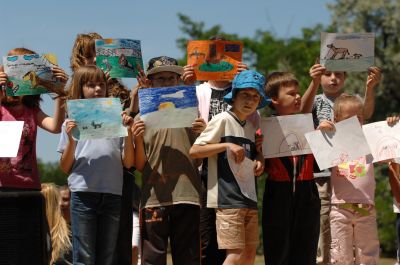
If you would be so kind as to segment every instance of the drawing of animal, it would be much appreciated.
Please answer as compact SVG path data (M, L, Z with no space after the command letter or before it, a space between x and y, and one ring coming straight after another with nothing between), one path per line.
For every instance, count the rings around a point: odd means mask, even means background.
M189 56L190 57L194 57L192 56L196 57L196 60L200 59L199 58L199 57L203 57L204 59L205 55L205 54L198 51L197 48L192 52L194 53L190 53Z
M124 54L121 54L118 60L118 63L123 67L129 68L130 69L134 69L134 67L129 62Z
M88 129L88 126L83 126L82 129L84 130Z
M354 53L353 56L354 59L360 59L362 56L362 54Z
M103 123L95 123L95 121L91 121L93 122L91 124L94 129L101 128Z
M106 70L109 71L113 68L112 67L110 63L109 63L107 58L105 58L102 60L102 64L103 62L106 66Z
M29 71L23 76L23 80L27 81L28 79L31 83L31 88L34 89L39 87L43 87L49 90L53 88L54 84L54 82L41 78L33 71Z
M326 59L335 59L337 55L341 55L342 56L337 59L343 59L347 56L345 55L350 55L350 54L347 48L338 48L336 47L332 44L328 44L327 46L329 49L327 55L323 58Z

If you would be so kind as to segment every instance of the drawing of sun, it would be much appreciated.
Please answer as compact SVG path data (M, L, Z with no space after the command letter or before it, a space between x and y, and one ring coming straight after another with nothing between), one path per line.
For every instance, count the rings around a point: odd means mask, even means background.
M162 104L161 102L158 108L158 110L160 110L170 108L175 108L175 104L172 102L163 102Z
M104 43L107 44L112 44L113 43L113 39L104 39Z
M112 106L113 105L113 101L110 99L111 100L104 101L104 103L103 104L107 106Z

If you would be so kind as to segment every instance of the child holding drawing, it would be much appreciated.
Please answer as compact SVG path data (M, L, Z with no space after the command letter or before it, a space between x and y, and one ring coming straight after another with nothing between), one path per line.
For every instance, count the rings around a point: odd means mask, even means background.
M174 264L189 265L200 265L200 245L199 230L200 208L200 179L197 168L200 164L189 156L189 150L198 134L204 130L205 125L203 119L195 119L192 128L145 128L145 123L141 120L136 121L133 128L133 134L135 138L135 150L137 161L136 165L138 170L142 172L141 225L142 246L141 260L143 264L166 264L168 239L170 239L172 260ZM148 64L147 71L147 77L142 76L142 90L147 85L151 87L160 89L179 85L180 77L183 72L183 68L179 66L177 60L166 56L151 58Z
M55 107L54 116L50 117L41 110L40 105L41 95L6 96L5 86L8 81L7 74L3 72L2 66L0 69L0 121L24 121L22 134L17 155L15 158L0 158L0 192L4 195L8 192L15 192L21 194L21 196L16 197L18 201L23 199L22 193L32 191L39 191L41 190L36 154L36 146L37 128L38 126L51 133L59 133L61 129L61 125L64 119L64 100L60 97L55 98ZM5 225L1 225L0 232L1 238L8 238L5 244L1 243L2 246L26 246L36 246L26 250L25 254L29 257L40 244L37 242L36 227L32 226L15 228L22 234L22 237L12 236L2 236L10 233L10 229ZM21 216L26 215L24 219L19 218L22 223L26 220L31 217L28 211L37 218L38 214L44 213L43 204L42 199L38 200L31 194L30 204L19 208L17 215ZM63 84L59 88L54 88L50 91L64 96L64 87L68 79L67 75L62 68L54 66L52 70L55 77ZM1 210L7 211L0 213L1 223L5 224L6 220L10 220L9 211L10 206L7 202L7 196L0 196ZM8 52L8 56L35 54L35 52L25 48L17 48ZM34 262L32 260L24 260L25 256L12 257L22 263ZM7 263L11 260L5 261L0 256L0 263ZM35 220L37 226L42 220ZM34 254L35 258L39 255Z
M69 174L68 181L71 192L71 214L73 245L73 255L74 263L85 264L114 264L113 260L118 232L122 189L123 166L130 168L134 163L134 149L130 131L128 127L128 135L125 139L119 138L86 140L76 141L72 136L72 129L77 126L73 120L67 120L63 127L58 150L61 154L60 166L63 171ZM102 70L92 64L75 69L69 92L69 99L86 99L106 97L106 77ZM133 119L123 112L122 116L123 124L129 126L133 123Z
M344 91L344 87L347 74L346 72L336 72L327 70L325 67L317 63L310 68L310 74L312 80L307 90L302 97L301 112L306 113L312 112L315 129L323 120L333 121L333 103L337 97L341 95ZM328 264L330 261L330 241L331 243L329 218L330 206L330 194L331 190L329 178L331 174L330 170L320 171L316 165L314 176L317 185L321 202L320 233L318 245L318 249L317 264ZM375 98L374 89L381 79L381 70L377 67L369 67L364 100L364 115L365 119L369 119L373 115ZM316 95L320 84L324 93Z
M245 159L251 162L254 170L248 178L260 175L264 171L262 154L256 151L255 138L255 133L258 128L245 120L257 110L267 105L268 101L264 94L263 87L265 83L265 77L255 71L247 70L238 74L232 82L232 91L224 97L225 101L232 106L231 110L218 114L208 123L206 128L198 138L190 151L191 156L197 158L208 158L208 167L207 208L215 208L218 248L227 250L227 254L224 264L254 264L256 249L258 242L258 215L255 183L253 183L254 196L244 194L235 174L229 166L229 156L238 164L242 163Z
M308 265L315 264L319 231L319 222L320 202L317 187L314 180L313 171L315 160L312 154L271 158L265 159L265 171L268 175L265 185L263 201L263 213L262 222L265 264L270 265L286 264L295 265L299 264ZM299 94L299 83L292 74L284 72L275 72L268 76L265 88L266 94L272 101L270 106L278 116L297 114L300 110L301 98Z

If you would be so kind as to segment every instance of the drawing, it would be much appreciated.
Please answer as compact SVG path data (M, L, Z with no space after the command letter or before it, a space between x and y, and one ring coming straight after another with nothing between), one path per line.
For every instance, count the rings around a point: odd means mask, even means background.
M76 121L78 127L73 130L73 137L78 140L83 140L105 138L114 138L127 136L127 129L122 124L122 120L121 115L122 107L119 99L115 98L96 98L94 99L88 99L68 100L67 102L68 118Z
M141 45L139 40L123 39L99 39L95 41L96 57L96 63L98 67L105 71L109 72L110 76L114 78L125 77L136 77L138 73L138 68L143 69L143 65L141 49Z
M27 55L19 55L3 57L3 61L5 73L8 75L8 81L6 85L6 92L8 96L36 95L38 94L47 93L53 89L61 85L61 83L56 80L52 73L52 67L57 65L57 58L52 54L39 55L37 54L31 54Z
M23 121L0 121L0 157L4 157L11 158L17 156L21 140L24 123Z
M237 71L237 65L242 59L242 43L237 41L207 40L209 41L189 41L187 46L188 60L188 64L194 65L197 80L232 80Z
M369 124L363 126L363 131L365 135L374 158L373 162L377 162L381 161L400 157L400 123L393 126L388 126L387 121L382 121Z
M264 157L267 158L288 156L295 155L308 154L312 152L303 134L314 130L312 118L312 114L300 114L298 115L292 115L262 118L261 123L261 129L264 133L263 149Z
M241 163L236 163L233 156L232 152L227 148L227 158L229 166L238 184L242 194L246 197L256 202L257 202L257 196L255 180L254 171L254 162L250 159L246 157L244 159Z
M321 39L320 64L324 65L329 71L367 71L368 68L374 64L374 34L372 33L349 34L327 33L322 32L321 35Z
M192 123L198 116L198 111L197 106L198 106L195 86L178 86L174 87L153 88L139 89L139 106L141 118L145 123L147 128L177 128L192 127Z
M318 130L304 134L318 165L321 170L339 165L359 158L363 156L369 156L371 152L359 122L357 118L354 116L335 124L335 131L331 132L323 132Z

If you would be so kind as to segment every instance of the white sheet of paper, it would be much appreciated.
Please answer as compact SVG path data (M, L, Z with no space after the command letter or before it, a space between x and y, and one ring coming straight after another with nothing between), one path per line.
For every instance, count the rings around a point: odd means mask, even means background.
M0 121L0 157L8 157L6 158L16 157L19 149L22 132L24 123L23 121Z
M359 122L356 116L350 118L335 124L336 131L332 132L323 132L319 130L307 133L305 136L311 148L318 165L321 170L339 165L339 164L353 160L363 156L370 155L371 152Z
M254 161L253 161L246 157L241 163L236 163L233 157L232 153L228 148L227 152L228 162L231 170L238 184L243 195L248 198L256 202L257 202L257 196L255 180L254 171Z
M312 153L312 152L304 136L305 133L314 131L312 116L312 114L299 114L297 115L278 116L274 117L262 118L261 123L261 129L264 135L263 146L263 153L265 158L270 158L306 154Z
M400 123L397 123L394 127L388 126L387 121L382 121L369 124L363 126L363 131L368 143L372 154L374 158L373 162L377 162L389 159L398 158L400 157Z

